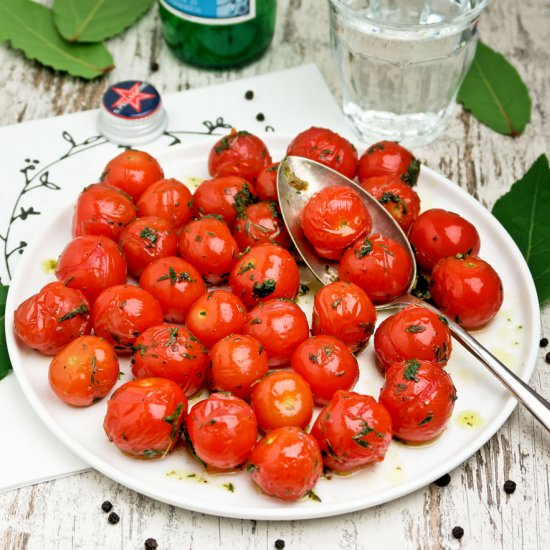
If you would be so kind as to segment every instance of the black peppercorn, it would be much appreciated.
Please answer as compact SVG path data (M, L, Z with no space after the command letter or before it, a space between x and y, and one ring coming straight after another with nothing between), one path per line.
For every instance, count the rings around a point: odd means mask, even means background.
M259 113L256 115L256 119L261 122L265 120L265 117L263 113Z
M545 357L545 361L548 363L550 363L550 352L548 352Z
M547 346L549 342L548 338L545 337L540 340L539 345L542 349L543 348Z
M274 545L276 549L281 550L285 548L285 541L281 539L277 539Z
M150 538L146 539L144 544L145 548L145 550L155 550L158 548L158 544L156 540L153 538Z
M516 484L515 482L511 480L508 480L504 483L503 488L505 492L505 493L510 494L514 493L516 489Z
M447 473L442 476L434 482L437 486L441 487L445 487L446 486L450 483L451 479L450 475Z
M154 61L153 60L150 64L150 69L152 72L156 72L159 70L159 66L158 62Z
M111 511L113 507L112 503L109 501L107 500L102 503L101 508L103 511L103 512L107 513Z
M108 517L108 522L113 525L118 523L120 519L119 515L117 513L113 512L111 512Z
M245 98L248 100L252 100L254 96L254 94L252 90L247 90L245 94Z
M464 530L463 528L459 526L455 526L452 530L452 536L457 539L461 539L462 538L464 534Z

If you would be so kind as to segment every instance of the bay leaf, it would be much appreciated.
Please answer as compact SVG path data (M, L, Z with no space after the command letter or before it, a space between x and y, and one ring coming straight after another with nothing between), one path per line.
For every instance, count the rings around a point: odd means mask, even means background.
M8 374L12 368L7 349L5 333L5 309L8 287L6 286L0 286L0 380Z
M149 10L154 0L55 0L53 8L55 23L60 34L67 40L73 42L98 42L120 33L131 25Z
M9 41L14 48L19 49L30 59L35 59L41 63L57 70L68 72L73 75L89 79L99 76L109 71L114 67L112 56L103 44L71 44L65 41L58 33L55 26L52 11L43 5L27 0L0 0L0 41Z
M539 300L541 304L550 298L550 226L548 222L548 210L550 203L550 168L546 155L540 155L522 178L514 183L509 191L495 202L492 212L510 234L520 249L526 260L534 280Z
M480 121L497 132L517 137L523 132L531 117L531 100L526 86L516 69L500 54L483 43L479 41L472 64L462 84L458 94L457 100Z

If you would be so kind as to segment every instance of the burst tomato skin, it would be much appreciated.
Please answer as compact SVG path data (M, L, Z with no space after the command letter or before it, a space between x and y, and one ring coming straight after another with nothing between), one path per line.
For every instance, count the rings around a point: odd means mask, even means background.
M297 135L287 148L287 155L295 155L305 157L321 163L341 173L352 180L355 176L357 171L357 152L354 146L347 140L338 134L326 128L312 127Z
M73 217L72 233L74 237L85 235L102 235L116 241L124 227L136 219L136 207L130 197L120 189L100 183L87 186L78 197Z
M233 335L225 337L217 342L210 351L212 384L215 390L230 392L240 398L248 400L250 396L252 385L266 374L268 370L268 357L263 347L258 340L248 335Z
M14 332L21 341L31 348L45 355L55 355L75 338L89 333L91 328L90 315L90 306L83 293L76 289L70 288L60 282L54 282L46 285L38 292L21 303L14 312Z
M179 228L190 220L192 216L192 195L188 188L181 182L173 178L158 180L148 187L142 194L137 202L138 213L139 217L153 216L164 218L170 222L175 228Z
M339 268L339 278L344 281L351 281L363 289L375 304L388 302L405 293L408 287L412 270L412 266L407 252L395 241L379 234L373 234L363 240L358 240L343 253Z
M213 393L206 399L198 402L191 409L186 420L186 430L194 450L198 457L209 466L222 470L227 470L235 468L246 461L257 438L257 422L252 408L241 398L226 393Z
M285 298L294 299L298 292L300 281L299 270L295 260L288 251L274 244L263 244L251 248L248 252L241 256L235 264L230 274L229 283L234 293L241 298L246 307L250 309L263 300L270 298Z
M353 471L375 462L382 461L390 444L392 436L392 427L390 415L383 405L378 403L372 396L345 391L337 391L329 402L320 412L312 429L312 434L319 444L325 466L336 472L344 473Z
M420 443L432 440L443 431L452 413L456 396L456 390L449 374L438 365L429 361L409 360L390 365L386 372L385 382L380 394L380 403L386 407L392 419L392 427L394 436L406 442Z
M246 324L244 325L243 332L256 338L264 347L267 352L270 368L279 367L288 364L295 350L309 335L309 327L306 315L296 304L285 299L270 299L260 303L249 312Z
M91 305L103 290L112 286L126 282L127 266L124 256L115 242L103 236L95 235L85 235L74 239L65 247L59 258L55 274L57 279L63 282L69 287L81 290Z
M219 284L226 280L237 259L238 251L238 246L226 223L214 217L207 216L190 222L184 227L179 237L178 245L180 256L193 265L206 281L211 284Z
M359 376L359 370L357 360L345 344L332 336L320 335L311 337L298 346L291 359L291 368L305 379L311 387L315 403L319 405L324 405L329 402L335 392L339 390L350 390L356 382Z
M140 277L147 265L156 259L176 255L177 249L177 238L175 229L171 223L165 219L155 216L148 216L143 218L139 218L125 227L119 238L119 243L126 258L129 273L136 278Z
M49 367L49 379L50 385L55 394L67 404L78 407L82 407L91 405L108 394L117 382L119 373L119 365L117 356L112 346L103 339L95 336L81 336L72 341L53 358Z
M163 170L156 159L147 153L139 150L127 150L114 157L106 166L101 177L101 182L121 189L137 201L148 186L163 178L164 176Z
M174 448L179 439L181 428L186 416L188 401L178 384L168 379L151 377L136 379L125 383L116 390L107 403L107 410L104 422L104 429L109 439L124 453L137 458L146 459L162 458Z
M245 307L241 300L230 291L219 289L204 294L193 303L186 316L185 324L206 347L210 348L217 342L226 336L235 333L240 333L246 321L247 316Z
M213 147L210 152L208 162L208 167L210 175L214 177L236 175L248 180L254 182L261 171L272 163L272 159L266 146L262 140L256 136L246 131L233 131L219 140Z
M450 257L440 259L432 271L432 284L430 289L434 300L442 312L467 329L477 329L483 327L496 315L502 304L503 298L503 291L501 279L495 270L486 261L474 256L468 256L464 258Z
M250 472L255 483L268 495L276 497L284 501L295 501L306 495L315 485L322 473L322 459L318 444L312 436L293 426L285 426L269 432L256 444L250 455L247 468Z
M431 272L436 263L442 258L450 256L463 255L461 256L471 255L476 256L480 249L480 238L475 226L458 214L442 209L435 208L423 212L412 225L409 232L409 238L414 249L417 262L424 270Z
M255 412L258 424L261 430L267 432L285 426L294 426L305 429L312 417L314 404L311 390L309 385L302 376L292 370L279 370L270 372L252 387L251 404Z
M411 359L419 359L433 362L442 367L446 365L452 350L452 341L450 332L445 319L424 307L412 305L384 320L377 329L374 339L375 352L379 364L384 371L393 363Z
M241 250L260 244L269 243L277 244L285 248L290 248L291 243L290 238L275 202L266 202L264 201L250 205L243 210L238 216L233 229L233 234Z
M319 255L327 259L338 260L345 249L362 236L370 233L372 222L370 215L358 192L348 187L340 185L334 185L324 188L309 199L302 212L300 219L300 224L305 236Z
M315 294L312 318L312 335L327 334L338 338L354 352L359 350L366 346L373 332L376 321L376 310L367 294L355 284L348 281L337 281L323 287Z
M255 186L258 197L261 201L278 201L277 184L277 175L280 162L275 162L263 169L259 174L256 180Z
M184 323L187 313L194 302L206 292L206 286L200 274L191 264L176 256L170 256L154 260L146 266L139 280L140 286L152 294L159 302L162 308L165 320L169 322Z
M92 308L92 323L95 335L102 337L113 345L118 354L124 354L131 353L133 344L138 336L149 327L162 324L163 316L160 304L149 292L136 286L130 285L116 285L105 290L98 297Z
M203 181L196 190L193 197L194 216L198 217L208 215L221 216L229 227L233 227L239 210L255 202L256 194L254 186L247 180L239 176L222 176L209 180Z
M413 154L396 142L386 141L380 141L370 146L359 159L357 176L362 186L370 179L368 178L383 176L398 176L402 181L411 186L415 185L417 181L420 169L420 164Z
M205 382L209 363L207 350L186 327L170 324L164 324L149 327L138 336L133 346L134 351L132 359L132 372L135 378L156 377L165 378L174 381L180 386L187 397L194 395L202 388Z

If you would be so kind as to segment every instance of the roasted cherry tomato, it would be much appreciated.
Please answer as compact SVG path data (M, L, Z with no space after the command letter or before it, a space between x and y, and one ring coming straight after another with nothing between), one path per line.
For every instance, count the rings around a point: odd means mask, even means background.
M233 334L225 337L217 342L210 351L212 384L215 390L226 391L247 400L250 396L252 385L266 374L268 370L268 357L261 343L250 335L237 335Z
M233 469L245 462L257 438L257 422L252 408L241 398L226 393L214 393L204 400L198 402L190 410L186 422L186 430L196 455L209 466L221 470Z
M452 413L456 396L456 390L449 374L438 365L432 362L414 359L392 364L386 371L385 382L380 394L380 402L387 410L391 416L393 435L406 442L420 443L431 440L443 431Z
M233 234L241 250L260 244L267 243L272 243L277 244L285 248L290 248L291 242L277 205L275 202L260 202L246 207L238 216L233 230Z
M392 427L390 415L386 409L371 396L345 391L337 391L326 407L321 410L311 432L318 442L321 450L325 466L336 472L346 473L359 469L372 463L382 461L389 447L392 436Z
M233 131L219 140L211 149L208 161L208 168L211 176L223 176L236 175L251 181L255 181L260 172L272 163L272 159L266 146L260 138L246 131Z
M260 303L250 311L244 329L244 333L254 336L264 347L268 355L270 367L278 367L288 364L297 346L309 337L309 328L307 318L303 310L294 303L286 299L270 299Z
M162 308L165 320L169 322L184 323L188 310L195 301L206 292L206 286L200 274L191 264L176 256L170 256L152 261L144 270L139 280L140 286L152 294L159 302Z
M191 396L201 389L205 382L209 361L207 350L186 327L175 325L164 324L150 327L137 337L133 346L134 352L132 360L132 372L135 378L154 377L166 378L175 382L180 386L187 397Z
M258 426L265 432L285 426L295 426L304 429L310 421L313 413L313 396L308 383L297 372L285 370L271 371L252 388L251 403L256 415Z
M406 234L412 222L417 219L420 209L420 199L417 193L411 187L396 176L381 176L369 178L363 186L365 190L378 200L397 222Z
M235 263L230 275L229 283L234 293L241 298L247 308L251 308L261 301L270 298L287 298L294 299L298 291L300 280L298 267L292 255L286 250L279 246L271 244L262 244L252 248Z
M179 385L170 380L162 378L142 378L127 382L117 389L107 403L107 410L104 422L104 429L109 439L124 453L138 458L147 459L163 458L173 449L178 441L187 410L187 399Z
M356 382L359 376L359 370L357 360L345 344L333 336L319 335L304 341L296 350L291 360L291 368L302 376L310 385L316 404L325 405L337 390L350 390Z
M66 286L81 290L91 304L103 290L117 284L123 284L126 280L127 268L125 259L117 244L109 238L97 235L85 235L74 239L66 246L59 258L55 274L57 279L64 282Z
M160 180L154 183L147 188L140 197L137 203L138 213L139 217L155 216L167 219L175 228L179 228L191 219L193 205L191 192L185 185L176 179L171 178Z
M73 217L73 225L72 229L73 237L85 235L102 235L116 241L124 227L129 223L136 219L136 208L129 195L117 188L104 184L98 183L86 187L79 196Z
M412 272L412 266L408 253L395 241L379 234L373 234L364 239L356 241L343 255L339 267L339 279L346 281L351 281L363 289L375 304L388 302L405 293L408 287Z
M357 176L362 186L365 184L369 178L381 176L398 176L402 181L411 186L415 185L417 181L420 169L420 162L406 149L396 142L386 141L382 141L371 145L359 159Z
M357 152L354 146L347 140L338 134L326 128L311 127L297 135L287 148L287 155L293 155L302 156L319 162L341 173L345 176L351 179L355 177L357 169Z
M376 319L376 310L367 294L359 287L353 283L346 281L337 281L321 288L315 295L312 318L312 335L326 334L337 337L353 351L357 351L363 348L367 343L374 330Z
M380 365L384 371L393 363L409 359L418 359L430 361L438 364L442 367L446 365L452 350L452 344L451 335L445 318L433 312L422 306L413 306L408 307L384 320L377 329L374 338L374 344L376 356Z
M148 186L163 178L164 176L163 170L155 158L145 152L137 150L127 150L112 159L106 166L101 176L101 182L121 189L137 201Z
M251 474L254 481L266 495L273 496L285 501L295 501L305 496L316 484L322 473L322 459L318 444L312 436L293 426L285 426L274 430L266 434L255 446L249 458L247 469Z
M127 261L128 271L134 278L139 278L147 265L154 260L159 258L176 255L178 242L174 226L166 219L155 216L148 216L143 218L138 218L124 229L119 238L119 242Z
M112 346L104 339L94 336L81 336L71 342L57 354L50 363L49 372L49 382L55 394L67 404L79 407L91 405L109 393L118 380L119 370L118 358Z
M468 256L464 258L450 257L439 260L432 272L432 282L431 291L432 297L442 312L467 329L475 329L483 327L494 317L502 305L503 297L503 291L501 279L494 269L486 261L474 256Z
M277 175L280 162L276 162L269 165L260 172L255 183L255 187L258 197L262 201L278 201L277 184Z
M238 176L222 176L210 180L206 180L201 183L195 192L193 197L194 213L197 216L212 215L221 216L228 225L232 227L240 210L251 204L256 200L254 187L246 180Z
M195 301L189 310L185 322L187 326L203 344L209 348L226 336L236 333L240 333L246 321L247 316L245 307L241 300L232 292L220 289L204 294Z
M179 250L180 256L192 264L207 282L211 284L218 284L227 279L231 270L237 259L238 251L238 246L226 223L214 217L208 216L190 222L184 227L179 237Z
M55 355L75 338L89 333L91 328L90 317L90 306L83 293L76 289L69 288L60 282L54 282L46 285L37 293L27 299L19 305L14 314L14 331L17 337L28 346L45 355Z
M300 216L300 223L305 236L314 248L318 255L333 260L340 259L342 252L356 240L370 232L372 225L372 221L369 213L358 192L348 187L340 185L335 185L324 188L309 199Z
M429 273L441 258L459 255L465 256L470 255L476 256L479 252L480 246L480 238L475 226L458 214L441 209L431 209L422 213L412 225L409 232L409 239L413 247L418 264Z
M113 345L118 353L130 353L137 337L149 327L162 324L163 314L159 302L149 292L136 286L130 285L115 285L102 292L95 302L92 309L92 322L95 334L104 338Z

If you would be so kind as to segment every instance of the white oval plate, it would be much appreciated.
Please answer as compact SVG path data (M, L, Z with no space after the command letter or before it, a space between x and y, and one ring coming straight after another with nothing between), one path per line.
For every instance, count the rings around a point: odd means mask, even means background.
M156 461L135 460L123 455L105 436L102 426L106 405L106 399L86 409L71 408L56 398L49 386L47 372L50 360L22 346L13 336L13 312L17 305L54 278L42 269L43 261L57 257L71 237L72 203L66 205L48 222L21 259L9 292L6 309L6 331L9 353L16 375L29 402L50 430L68 447L90 465L121 484L158 500L186 509L228 517L273 520L307 519L335 515L366 508L396 499L428 484L466 460L492 436L511 413L516 403L479 363L456 343L448 367L458 391L454 413L445 431L436 441L424 446L407 446L393 441L384 461L348 477L334 475L331 479L321 479L314 490L320 501L309 498L291 504L260 494L245 471L230 475L207 475L184 447L180 447L165 459ZM526 381L534 370L539 334L539 309L534 284L523 257L505 230L483 206L455 184L424 166L417 185L423 208L441 207L461 213L477 227L481 237L481 256L492 264L503 280L504 302L501 310L487 328L476 333L480 341ZM207 177L207 158L212 141L189 146L175 147L157 155L167 175L187 181L192 190L197 183L188 177ZM359 356L361 375L355 390L377 396L384 380L374 365L373 348L370 344ZM274 159L282 158L289 139L278 136L265 137ZM312 295L299 298L299 303L310 316ZM120 368L125 374L119 384L132 377L128 361L123 360Z

